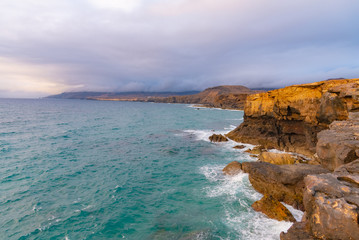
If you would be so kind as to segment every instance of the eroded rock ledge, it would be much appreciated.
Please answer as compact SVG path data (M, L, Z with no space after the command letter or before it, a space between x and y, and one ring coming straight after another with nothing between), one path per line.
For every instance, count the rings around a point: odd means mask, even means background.
M227 135L231 140L265 146L264 148L274 148L303 154L315 160L305 164L291 164L296 161L286 156L277 157L276 154L267 153L263 154L263 150L260 146L261 160L266 162L254 162L238 164L232 163L230 174L235 174L239 168L243 171L249 173L249 179L254 188L266 196L260 203L262 212L271 218L277 207L272 202L281 201L305 211L302 221L294 223L288 231L280 236L282 240L303 239L359 239L359 79L341 79L294 86L255 95L249 96L245 108L245 115L244 122L236 129ZM263 201L267 199L273 199L273 201Z
M317 134L321 131L328 128L330 123L334 121L347 120L350 112L355 111L359 111L359 79L342 79L338 80L330 80L308 84L290 86L285 88L248 96L245 106L244 122L234 130L226 135L231 139L240 142L244 142L258 145L262 145L268 148L276 148L282 150L300 153L309 156L314 155L316 150Z
M359 239L359 158L358 160L338 168L333 173L307 176L304 181L305 187L303 200L305 209L305 214L300 224L294 224L288 232L281 234L281 239L284 240L298 239L304 233L311 237L310 239Z

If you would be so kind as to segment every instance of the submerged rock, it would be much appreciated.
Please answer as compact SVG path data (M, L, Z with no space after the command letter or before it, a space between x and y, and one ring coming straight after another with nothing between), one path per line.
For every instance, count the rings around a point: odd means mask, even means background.
M222 170L225 175L235 175L241 172L242 171L242 167L241 163L237 162L238 161L234 161L230 163Z
M249 173L249 179L252 185L256 190L264 195L270 195L279 201L284 202L300 210L304 210L303 199L304 177L308 175L324 173L328 173L329 171L317 165L300 164L286 165L276 165L264 162L246 162L241 164L244 172Z
M271 196L267 195L264 195L261 199L257 201L252 204L252 208L256 211L261 212L270 218L273 219L280 221L289 221L294 222L296 221L294 217L288 209L281 203L277 200Z
M225 142L229 140L224 136L221 134L214 134L210 136L209 139L211 142Z

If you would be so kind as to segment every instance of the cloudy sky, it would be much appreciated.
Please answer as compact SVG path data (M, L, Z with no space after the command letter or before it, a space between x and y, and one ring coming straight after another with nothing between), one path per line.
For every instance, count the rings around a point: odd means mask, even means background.
M65 91L81 91L85 90L108 91L169 91L200 90L212 86L227 84L239 84L254 88L276 87L340 77L350 78L359 77L359 0L176 0L0 0L0 97L40 97Z

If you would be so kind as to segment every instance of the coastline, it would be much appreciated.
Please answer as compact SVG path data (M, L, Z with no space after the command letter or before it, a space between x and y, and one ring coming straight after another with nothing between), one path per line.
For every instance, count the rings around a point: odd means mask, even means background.
M342 80L332 80L309 84L297 85L264 93L249 96L246 103L244 122L234 130L224 136L239 143L248 143L261 146L257 161L237 164L232 163L222 170L227 174L235 174L240 171L249 174L249 179L253 187L265 197L251 206L260 204L260 208L256 210L272 217L278 213L278 206L282 207L280 201L306 212L300 222L296 221L288 231L280 234L281 240L300 239L359 239L359 233L359 140L359 114L356 113L359 105L359 79L344 79ZM305 156L311 160L307 162L302 162L283 155L289 152ZM285 152L282 156L278 155L278 150ZM265 201L269 197L274 200L270 202ZM329 181L332 189L327 189Z

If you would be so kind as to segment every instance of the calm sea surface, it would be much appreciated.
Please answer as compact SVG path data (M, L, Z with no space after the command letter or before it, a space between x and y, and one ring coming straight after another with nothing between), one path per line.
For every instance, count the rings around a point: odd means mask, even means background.
M250 205L261 197L250 185L246 174L230 177L222 176L221 169L232 160L253 161L243 150L235 150L233 142L216 144L208 142L208 138L213 132L225 133L242 122L243 112L212 109L197 109L185 105L48 99L32 100L0 99L0 239L132 239L136 240L159 239L279 239L279 233L290 227L290 223L271 220L252 210Z

